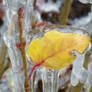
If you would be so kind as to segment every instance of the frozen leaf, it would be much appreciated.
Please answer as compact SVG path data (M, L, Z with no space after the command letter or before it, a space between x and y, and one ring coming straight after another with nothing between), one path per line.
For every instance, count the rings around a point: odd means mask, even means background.
M63 33L59 32L56 30L50 30L49 32L45 33L43 37L42 38L38 38L32 41L29 46L28 51L28 53L30 57L33 61L34 62L37 64L38 64L43 61L45 62L41 65L43 66L50 69L59 69L64 67L70 64L74 61L76 57L75 55L71 55L70 53L74 50L78 51L79 53L83 53L86 48L88 47L90 40L91 39L87 36L80 33Z

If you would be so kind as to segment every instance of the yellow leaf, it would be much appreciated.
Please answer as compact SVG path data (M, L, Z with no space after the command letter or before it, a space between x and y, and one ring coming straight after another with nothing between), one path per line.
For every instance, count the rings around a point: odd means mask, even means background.
M41 65L49 69L59 69L64 67L70 64L75 60L76 56L72 55L71 57L70 53L74 50L78 51L79 53L83 53L83 52L88 46L90 42L90 38L89 37L79 33L63 33L59 32L56 30L52 30L46 33L45 34L42 38L38 38L32 41L29 46L28 50L28 54L29 56L33 61L34 62L37 64L43 61L44 60L45 62Z

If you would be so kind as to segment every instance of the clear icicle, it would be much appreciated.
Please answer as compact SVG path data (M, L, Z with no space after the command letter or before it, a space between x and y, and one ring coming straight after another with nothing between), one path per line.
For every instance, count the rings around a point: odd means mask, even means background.
M10 36L6 34L8 33L4 34L4 39L6 46L7 44L8 49L8 53L11 61L12 67L12 73L14 84L15 92L25 92L24 87L24 72L22 60L21 54L17 47L16 46L16 41L14 37L15 36Z
M43 88L43 92L57 92L58 90L58 70L54 70L43 68L42 68L41 72L42 70L42 74Z
M73 68L71 76L71 83L74 87L75 86L79 83L80 80L81 83L85 83L87 79L88 75L88 71L83 67L85 57L85 53L81 54L76 51L74 51L74 54L78 56L77 57L73 64Z

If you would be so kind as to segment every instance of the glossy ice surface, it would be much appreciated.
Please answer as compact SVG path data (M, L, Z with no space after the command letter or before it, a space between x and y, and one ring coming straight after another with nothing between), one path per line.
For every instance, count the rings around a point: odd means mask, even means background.
M88 46L90 42L90 38L87 36L80 33L64 33L60 32L57 30L50 30L49 32L45 33L43 37L39 38L36 39L31 42L28 49L28 53L30 57L33 61L33 62L38 63L42 62L43 61L45 62L41 65L49 69L59 69L64 67L70 64L75 60L76 56L77 55L71 55L71 52L75 50L82 54L84 51Z

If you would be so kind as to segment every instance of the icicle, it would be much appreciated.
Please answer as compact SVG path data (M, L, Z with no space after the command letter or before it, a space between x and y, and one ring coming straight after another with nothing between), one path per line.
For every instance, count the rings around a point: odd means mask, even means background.
M73 52L73 54L77 55L77 57L73 64L73 68L71 76L71 83L74 87L75 86L79 83L80 80L81 83L85 83L87 79L88 75L88 70L86 70L83 66L86 52L91 48L91 44L90 44L87 50L82 54L81 54L76 51Z
M58 72L60 71L56 70L53 70L44 68L40 70L42 71L42 76L43 86L43 92L57 92L58 90Z

